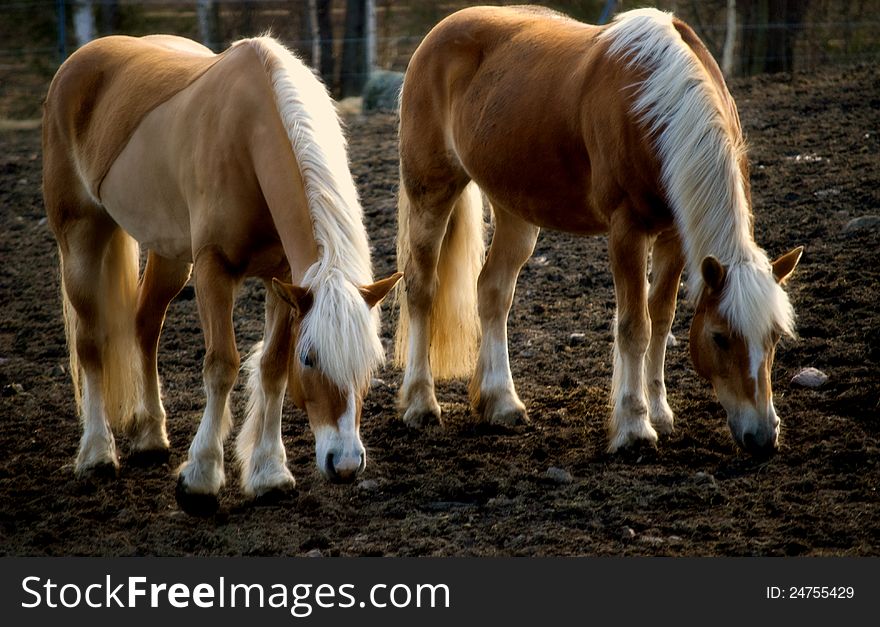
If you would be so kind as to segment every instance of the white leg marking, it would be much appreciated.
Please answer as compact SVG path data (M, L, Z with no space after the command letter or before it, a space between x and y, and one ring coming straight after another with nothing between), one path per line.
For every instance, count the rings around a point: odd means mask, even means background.
M85 372L82 402L82 409L83 431L75 466L76 472L80 473L98 465L109 464L119 467L114 438L105 414L100 377L95 373Z
M619 449L639 440L645 440L651 443L656 443L658 436L648 417L647 395L645 381L645 361L643 355L626 355L619 347L619 339L615 337L612 394L614 404L610 427L610 439L608 451L613 453Z
M208 388L206 408L198 429L189 449L188 459L180 468L179 473L183 478L188 491L192 493L217 494L226 481L223 465L223 442L228 429L231 425L231 413L228 406L228 392L220 393Z

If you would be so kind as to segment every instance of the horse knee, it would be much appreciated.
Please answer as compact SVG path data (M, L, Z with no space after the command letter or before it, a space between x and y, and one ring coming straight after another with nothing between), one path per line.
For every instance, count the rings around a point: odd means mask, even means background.
M288 356L276 354L263 353L260 359L259 366L260 382L264 392L269 395L274 395L283 393L285 387L288 374Z
M618 343L622 349L634 352L644 353L647 349L650 339L650 330L647 319L642 316L623 315L618 319L616 331L616 338Z
M203 377L207 385L216 389L226 390L231 389L236 380L240 364L240 358L238 352L236 351L228 355L221 355L214 352L206 354L203 369Z

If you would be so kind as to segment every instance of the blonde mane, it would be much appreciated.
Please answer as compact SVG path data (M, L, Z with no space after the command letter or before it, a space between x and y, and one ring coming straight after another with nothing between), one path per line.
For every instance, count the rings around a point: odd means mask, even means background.
M700 60L676 30L671 14L652 9L641 9L621 14L601 35L608 43L608 53L645 72L645 80L634 86L636 93L632 111L651 133L661 166L661 177L684 247L688 277L688 292L695 299L704 287L699 265L707 255L715 256L728 270L719 310L733 330L758 346L773 330L793 335L794 314L787 296L774 279L770 262L765 252L756 245L752 236L752 216L740 162L746 147L737 126L731 124L715 84Z
M250 45L259 55L273 88L277 107L304 179L315 239L319 252L319 260L304 274L303 285L312 291L314 299L312 307L302 322L297 350L301 357L313 352L321 371L341 389L367 386L372 372L384 361L384 350L378 335L379 318L377 309L370 310L357 288L373 282L368 241L363 222L363 213L349 167L347 147L335 106L325 87L307 66L271 36L238 41L233 45Z

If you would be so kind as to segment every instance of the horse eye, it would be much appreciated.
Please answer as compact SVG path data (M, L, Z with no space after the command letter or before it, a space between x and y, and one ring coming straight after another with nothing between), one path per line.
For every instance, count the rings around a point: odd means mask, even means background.
M728 337L721 333L713 333L712 336L713 341L717 347L721 350L726 351L729 347L729 342Z
M314 367L314 356L310 353L305 354L300 357L302 366L306 368L310 368Z

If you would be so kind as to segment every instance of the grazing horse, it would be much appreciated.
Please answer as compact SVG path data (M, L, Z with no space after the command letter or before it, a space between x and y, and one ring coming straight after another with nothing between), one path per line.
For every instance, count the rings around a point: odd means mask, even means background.
M133 456L167 458L169 449L157 367L157 344L168 305L192 275L206 347L203 375L207 399L200 425L179 472L177 499L184 511L207 515L218 508L217 494L224 483L223 443L232 423L228 399L240 365L232 320L235 292L246 277L259 277L267 284L265 336L248 362L250 403L236 446L244 494L257 496L294 486L280 432L284 391L307 413L316 442L317 467L332 481L351 481L365 466L365 451L359 435L361 407L371 374L384 358L376 306L400 276L373 282L367 237L336 110L324 87L301 61L270 37L241 40L219 56L190 40L163 35L140 38L106 37L82 47L61 66L49 88L43 118L44 197L50 225L59 245L64 311L74 385L84 429L75 465L77 474L115 471L119 464L112 430L128 435ZM150 251L139 279L139 245Z
M673 320L681 272L687 267L689 292L696 302L689 346L696 371L712 383L736 443L753 454L766 454L776 449L780 424L773 406L770 374L777 339L793 333L793 310L780 284L794 270L803 249L798 248L771 262L754 242L747 157L736 106L710 53L686 24L663 12L649 9L626 12L604 27L588 25L540 7L476 7L457 12L439 23L420 44L409 64L401 94L398 264L406 273L396 344L396 361L406 367L400 398L404 421L415 426L440 419L433 378L473 375L469 392L474 410L490 423L510 424L528 419L515 390L509 365L506 324L518 273L532 253L541 227L585 235L606 233L617 304L609 443L611 453L638 441L654 442L674 427L664 382L665 343ZM494 213L494 233L485 261L481 189ZM646 281L650 256L653 282Z

